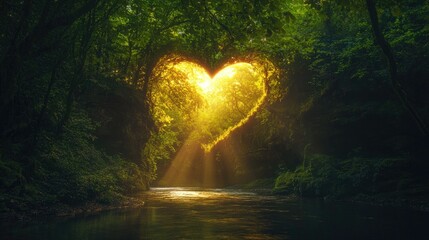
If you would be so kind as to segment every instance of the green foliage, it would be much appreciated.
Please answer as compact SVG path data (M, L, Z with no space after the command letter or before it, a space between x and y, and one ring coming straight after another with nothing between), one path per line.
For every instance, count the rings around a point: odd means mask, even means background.
M53 139L47 136L42 144L46 147L42 150L40 165L36 176L43 188L48 194L52 195L61 202L72 203L79 203L91 200L108 201L117 198L121 195L125 195L147 189L147 182L142 171L136 164L126 161L120 157L110 156L96 148L93 133L95 126L85 113L74 113L70 120L61 139Z
M163 128L156 133L153 133L151 137L147 143L143 151L143 156L146 158L147 166L145 167L146 173L149 177L149 180L154 181L157 177L157 164L166 164L171 158L175 152L177 146L179 142L179 136L178 132L170 129Z
M15 209L27 210L34 207L47 206L52 204L63 203L74 205L79 205L86 202L95 201L102 203L110 203L118 201L124 196L148 189L148 179L146 171L137 165L118 156L108 155L97 147L95 140L94 133L96 126L84 111L73 113L68 124L65 128L61 138L56 137L48 132L42 132L40 144L37 155L31 156L37 165L34 180L30 182L21 175L22 169L18 162L1 158L0 167L2 171L0 190L9 189L7 193L1 195L0 203L4 211Z
M374 193L378 191L378 185L387 179L395 179L395 174L401 173L401 169L407 162L402 158L369 158L355 157L344 160L340 160L326 155L310 155L307 160L308 166L301 166L292 171L288 170L282 173L277 177L274 190L279 192L292 193L303 196L319 196L317 197L332 196L341 197L354 195L360 193Z
M20 166L16 161L12 161L4 158L0 155L0 172L2 173L0 177L0 189L3 189L11 187L15 182L19 182L24 181L24 177L21 175L22 170Z

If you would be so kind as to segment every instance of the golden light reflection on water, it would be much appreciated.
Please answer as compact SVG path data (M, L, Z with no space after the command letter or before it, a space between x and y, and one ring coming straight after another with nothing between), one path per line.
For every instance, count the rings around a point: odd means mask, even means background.
M170 194L171 197L176 198L180 198L185 197L190 198L188 197L195 198L204 198L208 197L208 194L203 192L187 191L171 191Z
M226 191L222 189L218 191L215 189L208 190L197 188L185 188L175 187L173 188L152 188L150 192L153 193L153 197L157 196L156 197L161 199L178 200L178 201L189 200L195 201L195 199L214 200L236 199L237 198L242 199L247 197L251 197L256 195L255 193L247 192L230 191Z
M174 231L172 236L177 237L177 235L181 230L185 230L186 237L182 235L184 239L286 239L281 237L275 238L263 232L270 227L266 221L259 220L261 210L257 206L263 201L273 201L273 196L263 195L236 189L211 189L196 187L170 187L164 188L152 188L143 195L148 203L145 207L151 210L146 218L161 225L165 228L169 223L171 228L181 228L178 232ZM179 225L181 220L185 224ZM170 237L162 239L172 239Z
M178 190L176 191L170 191L168 195L168 198L175 199L184 199L193 198L191 199L200 198L204 199L217 198L224 198L229 197L223 193L216 192L210 191L192 191L182 190Z

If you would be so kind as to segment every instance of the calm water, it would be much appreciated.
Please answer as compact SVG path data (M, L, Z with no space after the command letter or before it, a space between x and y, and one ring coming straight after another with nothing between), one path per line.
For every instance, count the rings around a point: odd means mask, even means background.
M97 215L55 219L41 222L7 227L3 224L0 228L1 232L0 239L142 239L429 239L429 213L409 211L391 208L382 208L350 204L324 203L320 201L296 200L285 197L222 189L205 190L192 188L158 188L141 195L146 201L146 205L140 209L104 212Z

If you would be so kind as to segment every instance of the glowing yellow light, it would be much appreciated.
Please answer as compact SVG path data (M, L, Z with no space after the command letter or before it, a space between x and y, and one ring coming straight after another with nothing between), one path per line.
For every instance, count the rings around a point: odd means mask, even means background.
M193 90L202 101L193 116L194 131L190 135L199 140L203 149L208 153L218 143L229 136L231 132L245 124L257 112L264 102L267 95L266 83L266 76L260 65L259 66L244 62L239 62L226 66L217 73L212 78L203 67L193 62L186 61L168 63L167 68L163 71L165 84L169 86L170 92L173 88L172 94L183 91L180 89L189 89L184 82L195 89ZM163 104L161 99L158 101Z
M233 78L236 73L236 68L240 66L249 65L251 64L245 63L236 63L236 64L228 66L223 69L215 75L214 79L215 81L219 79L226 78Z
M212 81L213 81L211 77L210 77L205 69L199 65L191 62L184 61L174 65L175 68L186 75L187 75L188 79L189 82L195 86L197 86L200 88L198 89L200 94L208 94L213 88Z
M210 187L215 187L219 178L217 164L217 153L221 153L229 161L225 161L225 169L236 169L236 162L241 162L242 154L236 149L241 149L240 141L236 141L229 135L248 122L261 108L266 103L271 103L280 93L275 90L279 86L278 77L278 70L268 60L258 59L231 64L223 68L212 77L202 66L176 55L171 55L160 60L154 70L151 83L151 109L157 126L165 133L181 131L188 135L177 150L165 174L158 183L162 186L181 186L194 185L194 180L199 179L201 186ZM205 193L184 191L172 191L168 197L185 201L191 198L206 198L211 196ZM195 166L201 166L201 172L195 173ZM270 98L266 98L270 89ZM216 151L211 151L217 144ZM222 145L217 143L225 141ZM160 140L154 137L155 141ZM195 163L202 160L202 163Z
M196 84L200 87L200 88L204 94L206 94L210 92L213 88L212 84L211 83L211 79L206 79L208 80L200 81Z
M222 84L222 81L233 78L236 74L238 68L251 68L251 64L242 62L237 63L228 66L224 68L220 71L212 78L210 77L205 69L199 65L192 62L183 61L174 65L174 69L175 68L186 75L187 75L189 82L194 85L198 86L200 93L205 95L214 92L214 90ZM236 80L233 84L240 84ZM214 96L210 96L211 99Z
M170 194L170 196L175 197L201 197L201 194L199 192L195 191L171 191Z

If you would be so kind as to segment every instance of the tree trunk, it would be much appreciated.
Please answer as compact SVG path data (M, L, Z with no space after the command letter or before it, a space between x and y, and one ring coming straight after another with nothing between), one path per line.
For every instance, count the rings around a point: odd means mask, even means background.
M419 113L412 104L408 98L406 93L399 80L398 70L397 63L394 56L393 52L389 44L385 38L380 28L376 7L375 0L366 0L367 8L371 22L373 33L377 44L378 44L387 60L391 82L392 87L394 92L400 99L405 108L409 111L422 134L427 138L429 135L429 130L426 124L422 118Z
M61 135L64 127L68 121L71 115L75 98L76 93L84 79L84 69L87 58L88 52L91 46L91 41L92 35L95 30L95 26L96 26L94 14L89 14L82 24L84 31L83 31L78 52L79 59L76 65L77 65L72 78L66 101L66 108L63 116L60 120L57 127L57 135Z
M15 109L14 102L18 87L19 70L30 54L34 47L44 40L50 33L56 29L69 26L92 10L96 8L100 1L101 0L91 0L87 1L77 9L69 14L46 20L47 4L44 8L38 22L32 30L28 32L22 40L18 41L16 36L25 28L27 15L31 12L32 0L24 1L22 18L18 28L4 57L0 61L0 114L2 118L0 121L0 137L6 136L11 131L10 126L14 121L13 117Z
M61 61L58 61L56 65L54 67L52 71L50 80L47 87L43 100L43 104L41 109L36 120L35 125L33 132L33 141L30 147L33 151L37 145L39 137L39 133L41 128L41 124L48 108L49 100L51 94L52 88L56 80L56 75Z

